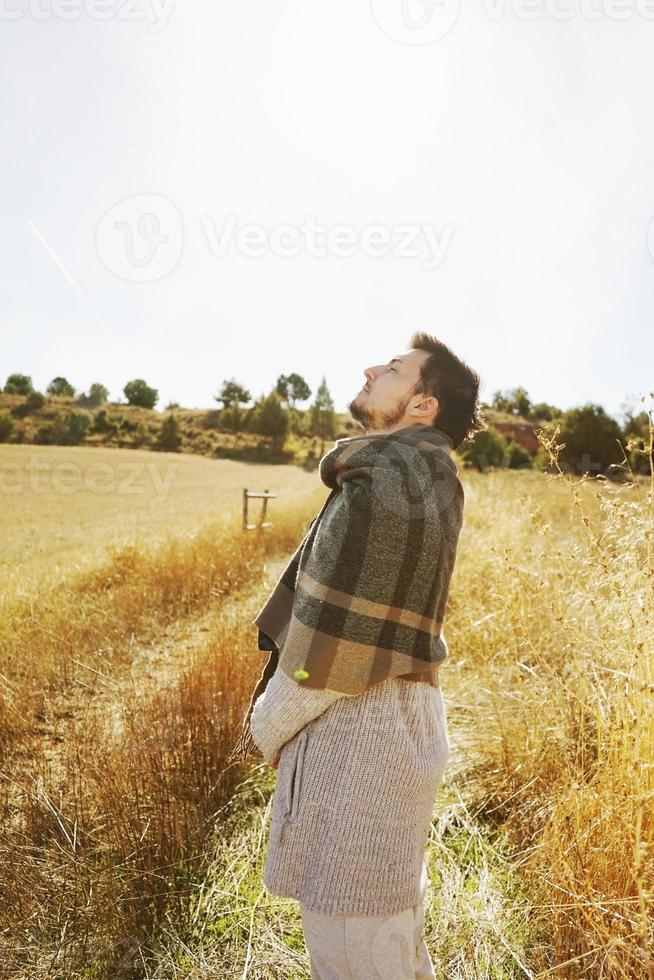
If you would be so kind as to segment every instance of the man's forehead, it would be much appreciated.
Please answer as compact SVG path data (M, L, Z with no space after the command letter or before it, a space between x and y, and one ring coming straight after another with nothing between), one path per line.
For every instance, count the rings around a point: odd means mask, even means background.
M398 362L402 364L412 360L416 360L419 359L415 356L420 353L417 349L413 349L406 352L393 355L393 356L388 363Z

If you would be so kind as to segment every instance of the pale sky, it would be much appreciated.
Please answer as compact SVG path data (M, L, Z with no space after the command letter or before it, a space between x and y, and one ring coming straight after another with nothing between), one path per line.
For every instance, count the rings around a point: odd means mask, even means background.
M315 392L323 373L340 412L361 387L364 368L404 351L414 328L436 334L481 373L485 401L498 389L524 385L533 399L566 408L593 400L617 416L623 403L654 389L652 326L654 291L654 17L654 0L476 0L459 9L455 0L382 0L315 3L272 0L0 0L1 163L0 384L13 372L29 373L40 390L60 374L81 390L100 380L117 400L126 381L140 376L160 391L159 409L172 399L188 407L211 407L223 379L235 376L256 396L271 389L280 373L300 372Z

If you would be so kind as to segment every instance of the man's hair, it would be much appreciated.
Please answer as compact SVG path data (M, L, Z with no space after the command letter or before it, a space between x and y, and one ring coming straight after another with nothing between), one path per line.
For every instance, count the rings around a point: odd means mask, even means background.
M479 400L480 376L458 357L443 343L434 337L422 331L415 331L410 338L410 348L424 350L430 354L421 367L420 377L413 392L436 396L439 402L439 408L432 424L441 429L451 438L455 450L467 438L472 438L476 432L488 427Z

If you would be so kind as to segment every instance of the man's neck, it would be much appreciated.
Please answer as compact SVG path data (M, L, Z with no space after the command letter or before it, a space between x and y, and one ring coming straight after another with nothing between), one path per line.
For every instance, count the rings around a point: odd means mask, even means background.
M408 422L403 423L384 429L377 429L365 428L363 433L367 436L372 435L388 435L395 432L401 432L403 429L412 428L418 424L423 425L429 424L418 420Z

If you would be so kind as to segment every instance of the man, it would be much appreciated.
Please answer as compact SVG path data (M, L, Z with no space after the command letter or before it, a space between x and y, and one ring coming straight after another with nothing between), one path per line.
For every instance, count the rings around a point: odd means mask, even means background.
M246 721L252 740L277 773L263 883L273 893L298 899L314 980L398 980L435 977L424 937L424 894L428 880L425 854L434 803L450 752L446 713L438 678L438 665L448 653L441 625L462 521L464 493L450 452L485 425L478 403L479 376L438 339L416 331L407 350L365 370L366 383L347 407L364 434L339 440L320 462L320 477L332 490L256 620L261 648L273 651L253 696Z

